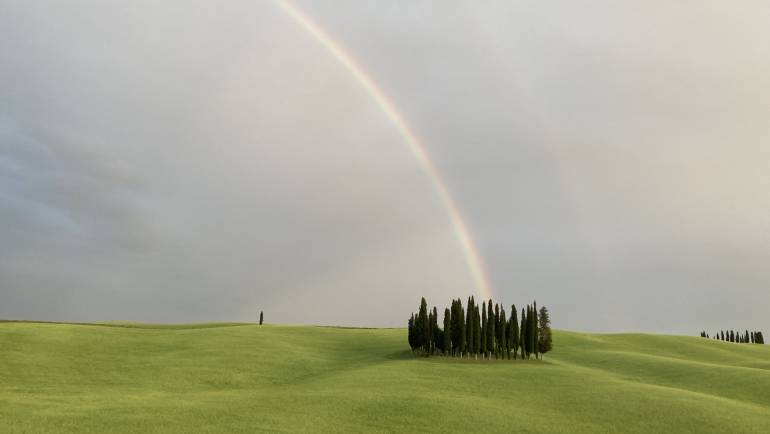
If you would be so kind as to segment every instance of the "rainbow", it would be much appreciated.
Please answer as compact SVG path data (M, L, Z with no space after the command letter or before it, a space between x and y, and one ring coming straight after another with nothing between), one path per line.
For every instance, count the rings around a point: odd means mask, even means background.
M280 7L329 51L350 73L373 99L398 130L412 153L431 180L436 192L448 213L455 233L463 252L475 285L479 292L482 300L492 298L492 292L482 260L469 229L459 209L425 147L419 140L395 105L387 96L372 77L354 59L349 53L327 33L309 16L298 7L287 0L274 0Z

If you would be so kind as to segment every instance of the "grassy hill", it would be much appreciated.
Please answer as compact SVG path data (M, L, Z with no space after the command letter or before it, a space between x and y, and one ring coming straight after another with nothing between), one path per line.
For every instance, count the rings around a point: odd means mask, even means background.
M122 324L89 325L0 322L0 432L135 432L378 431L599 433L606 432L640 433L661 432L683 433L770 432L770 346L729 344L700 338L634 334L599 335L554 331L555 350L542 361L478 361L415 357L406 349L405 329L353 329L267 325L205 324L167 326Z

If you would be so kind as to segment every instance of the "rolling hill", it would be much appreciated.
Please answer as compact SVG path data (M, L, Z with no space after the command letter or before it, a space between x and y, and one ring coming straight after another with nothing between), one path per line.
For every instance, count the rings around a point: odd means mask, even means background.
M405 329L363 329L237 324L152 325L148 324L71 324L1 322L0 331L0 432L256 432L263 431L440 432L605 433L613 432L634 433L666 432L685 433L770 432L770 347L719 342L700 338L638 334L594 334L554 331L554 350L542 361L482 361L415 357L407 349Z

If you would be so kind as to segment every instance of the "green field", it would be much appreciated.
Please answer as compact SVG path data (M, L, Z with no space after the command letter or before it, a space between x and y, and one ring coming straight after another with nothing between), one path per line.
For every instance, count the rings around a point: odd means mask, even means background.
M480 361L414 357L407 349L405 329L352 329L291 326L220 324L177 326L118 324L88 325L0 322L0 432L252 432L267 431L488 432L641 433L707 433L770 432L770 347L719 342L699 338L635 334L604 335L554 331L554 351L543 361Z

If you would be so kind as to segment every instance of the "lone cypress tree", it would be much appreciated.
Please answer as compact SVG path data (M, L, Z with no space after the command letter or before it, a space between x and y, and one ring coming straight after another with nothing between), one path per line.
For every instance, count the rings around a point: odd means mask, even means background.
M519 342L519 328L517 314L517 310L514 304L511 307L511 315L509 329L509 339L513 354L514 359L516 359L516 354L518 350Z
M260 311L259 324L259 325L263 325L263 321L264 317L263 315L263 311Z
M552 350L552 334L550 324L550 316L547 309L544 305L540 310L539 317L539 341L538 345L541 356L546 353Z

